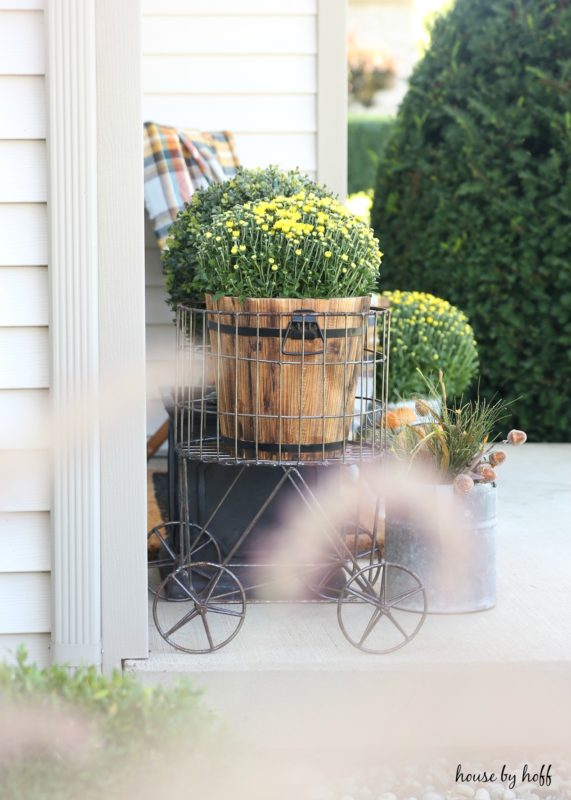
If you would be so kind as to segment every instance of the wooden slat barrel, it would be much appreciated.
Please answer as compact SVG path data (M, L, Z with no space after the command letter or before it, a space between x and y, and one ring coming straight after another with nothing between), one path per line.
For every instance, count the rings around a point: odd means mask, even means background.
M266 460L324 460L341 449L348 435L353 418L357 380L363 371L363 353L367 343L367 316L370 306L370 297L324 299L247 299L242 302L237 298L223 297L216 301L207 295L207 320L218 400L221 439L225 449L236 456Z

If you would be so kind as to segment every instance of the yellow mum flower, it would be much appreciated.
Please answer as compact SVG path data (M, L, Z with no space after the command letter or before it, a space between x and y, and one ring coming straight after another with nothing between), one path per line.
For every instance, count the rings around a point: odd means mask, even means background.
M324 257L327 258L331 258L332 256L332 252L328 250L326 252L325 250Z

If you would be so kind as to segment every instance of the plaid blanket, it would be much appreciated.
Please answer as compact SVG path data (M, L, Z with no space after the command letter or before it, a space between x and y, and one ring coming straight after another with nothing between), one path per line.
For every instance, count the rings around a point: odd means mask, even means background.
M144 189L145 205L152 222L160 249L164 248L168 230L180 210L190 199L196 190L216 182L221 182L233 176L239 163L235 153L232 135L228 132L205 133L194 130L178 129L150 122L144 122Z

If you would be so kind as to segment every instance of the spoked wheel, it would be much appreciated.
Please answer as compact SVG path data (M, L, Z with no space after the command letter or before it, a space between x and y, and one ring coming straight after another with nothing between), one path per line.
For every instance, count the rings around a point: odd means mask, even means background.
M338 600L340 593L352 575L364 567L375 565L379 569L380 557L379 545L374 541L372 533L367 529L357 524L340 532L340 541L337 547L337 553L332 553L322 566L317 567L306 577L306 583L311 592L324 600Z
M350 577L339 597L337 608L338 621L343 634L352 645L367 653L386 654L401 648L415 637L425 621L427 610L426 590L415 573L402 566L381 561L364 567ZM411 613L411 607L416 611Z
M155 595L153 606L153 618L157 629L163 639L180 651L195 654L213 652L228 644L238 633L245 619L246 599L244 589L234 573L222 565L209 562L193 562L184 565L175 570L163 581ZM160 601L162 596L170 596L173 583L188 602L174 606Z
M184 536L184 553L193 560L222 561L219 545L209 532L194 523L185 523L177 521L161 524L150 530L148 534L148 588L150 593L155 595L167 575L173 572L180 564L180 548ZM186 595L175 589L173 584L171 593L168 598L163 595L161 599L168 599L172 601L183 601L189 599Z

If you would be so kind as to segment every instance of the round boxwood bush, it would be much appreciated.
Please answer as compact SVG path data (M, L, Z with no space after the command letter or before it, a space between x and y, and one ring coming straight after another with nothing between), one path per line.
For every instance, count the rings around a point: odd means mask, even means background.
M167 246L162 256L165 284L169 298L168 302L174 310L179 302L199 303L203 300L193 287L197 262L197 251L203 229L211 223L215 215L247 202L272 198L279 195L288 197L300 191L308 191L319 197L334 196L323 186L315 183L297 169L284 172L274 165L266 168L247 169L238 168L236 175L227 182L215 184L196 192L191 200L179 214L169 230Z
M571 3L540 0L459 0L451 11L436 22L429 51L416 69L379 169L372 219L373 227L383 232L383 287L430 291L460 306L470 316L480 348L481 392L488 397L496 392L508 400L520 399L512 407L515 425L530 431L536 440L568 440L571 429L571 126Z
M382 293L390 301L391 313L390 362L389 400L409 399L427 392L427 379L437 384L439 371L442 371L449 396L459 396L469 387L478 370L478 351L472 328L465 314L447 301L427 293L400 291L396 290Z

